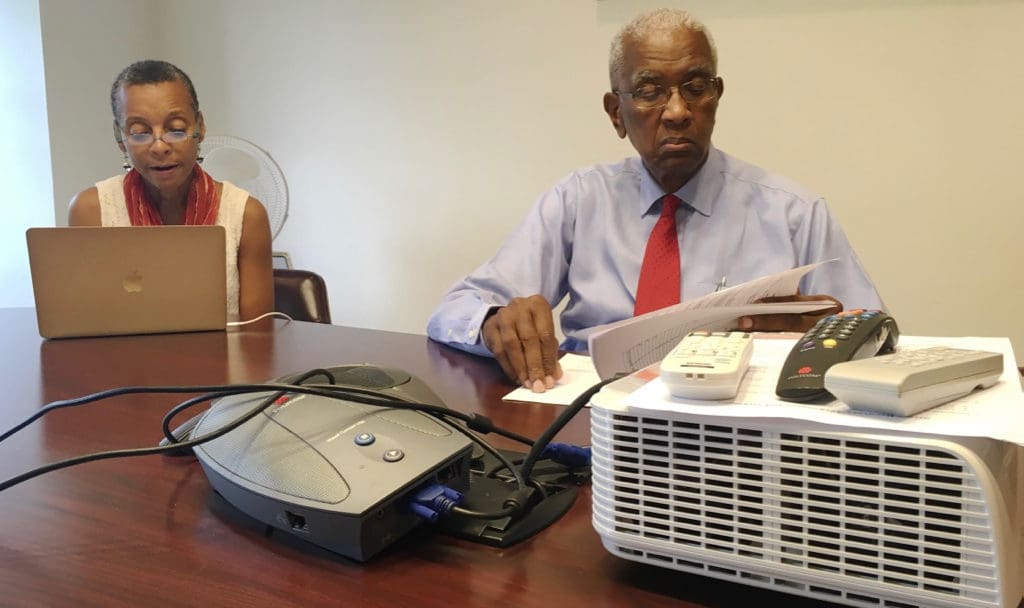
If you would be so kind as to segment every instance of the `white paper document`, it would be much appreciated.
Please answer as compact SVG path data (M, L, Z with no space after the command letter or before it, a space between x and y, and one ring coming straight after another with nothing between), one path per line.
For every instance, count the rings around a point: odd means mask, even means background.
M563 376L554 387L542 393L534 393L530 389L522 388L515 389L502 398L506 401L518 401L562 405L569 405L580 395L600 381L590 357L571 353L567 353L560 358L559 362L562 368Z
M605 379L620 373L630 373L659 361L691 331L704 330L719 331L734 328L738 317L762 314L792 314L808 312L832 306L832 302L801 302L753 303L758 299L774 296L788 296L796 293L801 279L806 273L829 260L788 270L751 281L643 315L596 327L589 335L588 342L589 350L599 377Z
M839 401L810 404L793 403L778 399L774 391L782 365L795 341L788 340L756 339L749 369L734 400L721 402L690 400L671 397L665 385L657 377L624 398L627 405L733 418L790 419L820 423L825 425L863 429L885 429L938 435L987 437L1024 446L1024 393L1010 341L1006 338L956 338L901 336L898 350L942 346L999 352L1004 355L1004 371L999 381L993 386L910 417L897 417L853 410Z

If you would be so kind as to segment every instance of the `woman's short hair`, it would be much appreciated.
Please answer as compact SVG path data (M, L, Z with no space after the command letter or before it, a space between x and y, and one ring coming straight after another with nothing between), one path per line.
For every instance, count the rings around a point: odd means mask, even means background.
M192 82L188 75L176 66L168 62L160 60L142 60L131 64L122 70L115 80L111 88L110 96L111 108L115 122L121 126L121 114L123 109L120 105L120 89L131 85L154 84L166 82L182 82L186 87L190 96L194 113L198 116L199 110L199 104L196 92Z

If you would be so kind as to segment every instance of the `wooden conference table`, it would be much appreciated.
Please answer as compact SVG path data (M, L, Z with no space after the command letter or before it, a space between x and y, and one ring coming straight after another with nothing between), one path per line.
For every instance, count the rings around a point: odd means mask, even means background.
M264 527L236 511L212 491L196 459L148 456L95 462L46 474L0 493L0 606L212 606L521 607L739 606L776 605L805 608L821 603L621 560L606 552L591 525L591 494L587 486L566 516L528 541L504 550L456 539L424 527L363 565ZM45 341L38 338L33 309L0 309L3 355L0 377L6 396L0 410L0 428L5 431L50 402L130 385L188 385L259 382L311 368L366 362L404 369L426 381L452 408L486 414L502 427L536 437L560 412L560 406L502 403L501 398L509 389L494 362L440 346L422 336L307 323L275 321L273 330ZM130 396L50 413L0 445L0 479L6 479L45 463L90 452L155 445L161 418L183 396ZM558 440L589 444L589 420L585 411L564 430ZM489 438L497 447L520 448L498 437Z

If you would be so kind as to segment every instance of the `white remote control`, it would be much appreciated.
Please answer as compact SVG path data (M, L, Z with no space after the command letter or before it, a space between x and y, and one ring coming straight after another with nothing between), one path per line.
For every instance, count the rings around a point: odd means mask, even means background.
M824 378L824 387L842 402L855 409L906 417L964 396L979 388L987 388L996 383L1003 371L1003 357L1001 353L945 347L940 346L915 350L902 350L895 353L835 364L827 371Z
M741 381L748 368L753 346L751 334L744 332L719 332L697 331L689 334L664 358L660 366L660 377L673 397L706 400L719 400L732 398L736 395Z

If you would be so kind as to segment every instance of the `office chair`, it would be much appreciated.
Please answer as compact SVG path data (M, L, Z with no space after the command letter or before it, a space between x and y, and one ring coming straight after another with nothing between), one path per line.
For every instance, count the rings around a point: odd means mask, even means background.
M275 299L274 310L288 314L293 320L330 324L331 320L327 288L323 278L312 271L294 269L274 268L273 272Z

